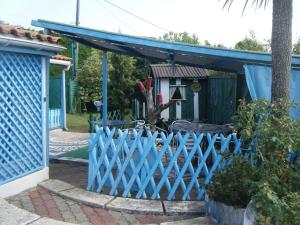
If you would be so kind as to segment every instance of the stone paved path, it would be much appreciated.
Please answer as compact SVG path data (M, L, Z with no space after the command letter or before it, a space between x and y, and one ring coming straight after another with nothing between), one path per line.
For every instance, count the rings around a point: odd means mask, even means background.
M50 131L50 139L49 148L50 156L57 156L64 153L84 147L88 145L88 140L89 134L87 133L67 132L60 129L58 129Z
M76 224L87 225L129 225L152 224L159 224L168 221L175 221L189 218L193 218L190 216L159 216L130 214L97 208L92 207L77 203L73 201L65 199L49 192L41 187L37 187L26 191L7 199L8 202L18 207L39 215L43 217L47 217L58 220Z

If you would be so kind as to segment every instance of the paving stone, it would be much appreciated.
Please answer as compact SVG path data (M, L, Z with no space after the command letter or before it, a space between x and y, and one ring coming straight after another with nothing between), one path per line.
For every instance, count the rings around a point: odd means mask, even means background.
M75 215L78 213L81 213L82 211L79 205L75 204L73 205L71 205L70 208L71 212Z
M88 222L89 220L85 215L79 214L80 215L76 215L75 218L78 224L79 222L80 224L84 222Z
M163 218L165 216L153 215L144 215L140 214L142 215L135 215L136 219L142 224L159 224L164 221Z
M24 225L36 220L40 217L37 215L21 209L13 205L2 199L0 199L0 225L20 225L24 224Z
M70 223L74 223L74 224L78 222L76 221L75 217L73 217L66 220L66 222Z
M56 202L57 208L59 208L60 211L66 211L70 210L69 206L64 202Z
M20 200L23 205L26 204L32 204L31 198L28 196L24 197L26 196L22 197L21 196Z
M78 202L88 205L92 206L99 207L103 208L106 204L114 199L114 197L97 193L85 191L84 189L77 188L73 188L75 189L72 189L60 192L59 195L60 195Z
M95 223L101 225L107 225L105 224L113 225L117 225L116 221L114 221L114 218L109 214L107 210L100 208L94 208L94 212L95 210L97 214L95 216L89 217L90 221L90 222Z
M158 215L162 215L163 213L163 209L160 201L154 200L145 200L125 198L118 197L106 205L106 208L111 210L127 212L132 213L140 213L154 215L152 214Z
M30 192L36 190L34 188L30 188L29 190L24 191L17 195L20 197L26 196L30 196L29 195Z
M13 202L8 202L14 205L19 208L22 208L22 204L21 201L11 201Z
M196 201L163 201L164 206L166 215L183 215L181 214L190 215L204 215L205 213L205 206L204 202Z
M52 219L63 220L62 216L60 212L57 208L50 208L52 209L48 209L49 213L49 217L54 218Z
M80 224L82 225L94 225L92 224L91 223L87 221L88 222L84 222Z
M56 195L52 195L53 200L57 203L55 204L63 204L67 205L66 200L60 196Z
M44 205L40 205L42 206L35 207L35 213L36 213L41 216L47 217L49 214L48 210L47 209Z
M29 225L72 225L74 224L65 222L52 219L48 218L41 218L39 219Z
M176 221L162 223L159 225L213 225L213 224L208 218L204 217L198 217L196 218L184 220Z
M28 204L22 204L22 208L27 210L28 211L35 213L33 212L35 212L34 205L33 207L32 203Z
M44 201L44 202L47 208L49 209L56 208L57 207L54 200L52 199L48 199L50 200Z
M61 211L62 216L64 219L65 220L72 218L75 218L74 214L72 212L68 211Z
M117 212L109 210L110 211L108 211L110 215L114 218L115 222L120 225L140 225L140 222L136 219L134 215L120 212Z
M8 198L7 197L7 201L11 202L12 201L19 201L20 200L19 197L21 196L17 195L16 196L12 196Z
M40 183L39 182L39 186L44 188L51 192L56 193L54 194L59 194L59 192L70 189L74 188L75 187L65 182L58 180L51 179Z
M40 198L40 196L38 192L36 191L31 191L29 194L31 199L36 199ZM20 198L21 198L21 197L20 196Z

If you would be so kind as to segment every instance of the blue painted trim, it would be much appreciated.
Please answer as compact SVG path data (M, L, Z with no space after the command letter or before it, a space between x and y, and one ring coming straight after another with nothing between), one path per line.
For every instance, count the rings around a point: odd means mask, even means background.
M107 103L108 105L107 98L107 52L105 51L103 51L102 56L102 71L103 75L102 82L102 108L103 106L102 113L102 122L103 126L106 126L107 118Z
M28 48L18 47L4 46L0 46L0 51L6 51L10 52L23 53L36 55L45 56L51 56L55 54L54 52L41 51L37 50L33 50Z
M59 33L65 33L85 36L89 38L118 42L126 44L140 45L146 47L154 48L174 53L174 51L182 52L190 54L194 54L208 56L216 56L230 58L244 61L248 62L267 63L271 63L272 59L271 55L267 53L244 51L237 50L206 47L180 43L176 43L146 38L137 37L115 33L101 31L88 28L80 27L54 22L42 20L33 20L31 24L35 26L46 28L52 30L54 30ZM293 66L300 66L300 56L293 56L292 61Z
M64 70L65 68L62 69L61 86L61 126L64 130L65 129L67 128L66 123L66 99L65 92L66 94L65 85L65 70Z
M46 58L46 160L45 158L46 164L44 165L49 166L49 84L50 68L50 58Z

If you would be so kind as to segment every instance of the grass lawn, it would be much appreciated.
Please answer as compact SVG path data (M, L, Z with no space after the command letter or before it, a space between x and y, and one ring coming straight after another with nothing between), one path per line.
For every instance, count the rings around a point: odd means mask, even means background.
M69 130L69 131L74 132L88 133L89 129L88 118L89 118L89 114L67 114L67 126Z
M89 114L87 113L83 113L85 114L67 114L67 126L69 130L69 131L73 132L88 133L89 131L89 122L88 124ZM124 119L127 121L131 121L131 116L130 118L131 112L129 109L127 114L126 114Z
M59 156L63 157L79 158L82 159L88 159L88 147L84 147L73 151L68 152Z

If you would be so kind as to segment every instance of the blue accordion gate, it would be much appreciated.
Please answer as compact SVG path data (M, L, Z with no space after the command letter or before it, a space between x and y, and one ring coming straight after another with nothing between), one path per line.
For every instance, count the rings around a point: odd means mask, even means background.
M185 200L203 200L205 192L205 187L210 181L215 171L222 166L222 154L230 151L234 154L238 154L240 151L241 140L237 138L235 134L231 134L227 136L219 135L187 133L183 134L179 133L175 134L171 133L167 136L163 133L153 132L148 131L147 135L143 135L143 130L120 130L98 127L97 126L96 133L90 137L89 154L89 166L88 187L88 191L105 192L110 195L128 197L150 199ZM187 145L187 139L193 140L193 146Z

